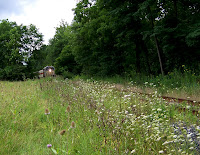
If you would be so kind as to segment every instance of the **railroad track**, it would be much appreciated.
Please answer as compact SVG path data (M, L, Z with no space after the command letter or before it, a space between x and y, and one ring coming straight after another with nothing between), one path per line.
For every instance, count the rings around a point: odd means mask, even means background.
M181 103L185 102L193 106L200 106L200 101L195 101L188 99L178 98L165 96L161 96L163 99L174 102Z
M181 103L179 104L183 103L187 103L189 105L194 106L192 107L196 106L200 106L200 102L199 101L195 101L187 99L177 98L165 96L160 96L165 100L166 100L170 102ZM199 114L199 110L195 109L192 109L191 111L193 115L194 115L198 117L200 116ZM188 111L188 109L184 107L183 108L181 107L177 107L178 111L180 112L184 112Z
M159 97L166 101L170 103L179 103L177 104L185 103L193 107L199 107L200 109L200 101L196 101L189 99L185 99L176 97L166 96L162 95L164 96L161 96ZM117 84L115 87L116 90L121 91L127 92L131 91L131 92L143 95L146 95L152 97L153 93L148 93L142 92L142 91L138 89L140 91L136 91L138 90L133 88L126 89L123 85ZM196 109L192 109L191 111L193 115L197 116L198 118L200 115L200 111ZM178 111L181 112L188 112L188 109L183 107L184 108L177 106Z

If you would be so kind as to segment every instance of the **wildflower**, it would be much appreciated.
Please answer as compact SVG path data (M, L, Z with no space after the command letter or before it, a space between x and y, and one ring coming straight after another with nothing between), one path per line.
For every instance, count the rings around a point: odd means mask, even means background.
M47 148L51 148L53 146L51 144L47 144Z
M75 123L76 122L72 121L71 126L71 128L75 128Z
M59 132L60 135L64 135L66 131L67 130L63 130Z
M165 145L171 142L166 141L161 145Z
M190 106L186 106L187 109L190 109Z
M177 137L177 135L174 135L173 138L176 139Z
M192 134L190 132L188 135L187 133L187 138L190 138Z
M128 114L128 111L125 110L125 114Z
M162 109L160 108L158 108L157 111L162 111Z
M161 137L159 137L155 140L157 141L160 141Z
M45 115L49 115L50 113L50 112L46 107L45 111Z
M101 114L100 113L98 110L95 110L96 115L97 114Z
M69 112L67 113L71 112L71 109L69 105L66 110L66 112Z
M159 130L159 127L154 127L155 130Z
M151 128L151 125L150 125L146 127L148 128L147 129Z
M136 152L135 149L131 151L131 155L132 154Z
M192 141L194 140L190 139L189 140L190 144L192 144Z
M163 154L165 152L162 150L158 152L160 153L158 154Z
M144 115L143 118L143 119L147 119L149 117Z
M130 97L132 95L128 94L130 95L124 95L124 98Z
M178 152L181 152L182 150L183 149L179 149Z

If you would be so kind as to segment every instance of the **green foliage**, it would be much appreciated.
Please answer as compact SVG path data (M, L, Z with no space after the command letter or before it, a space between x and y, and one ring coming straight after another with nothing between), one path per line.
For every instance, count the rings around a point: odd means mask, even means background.
M193 68L198 72L198 62L197 58L200 54L197 47L198 41L198 23L199 16L198 12L199 6L199 2L195 0L193 2L181 1L155 1L151 0L137 1L128 0L124 1L111 1L99 0L94 2L88 1L80 1L74 10L75 15L73 24L72 25L73 35L74 33L73 47L72 51L76 61L83 66L83 74L106 76L118 74L122 75L133 70L139 73L159 75L160 70L159 61L162 63L165 73L172 71L184 64ZM161 56L161 60L157 55L158 51Z
M200 42L199 43L200 37L200 30L199 26L200 28L200 23L197 24L193 26L195 27L191 28L191 29L189 33L186 37L186 42L189 47L193 47L197 46Z
M200 16L199 14L200 4L198 0L192 0L188 1L184 0L171 0L167 1L161 0L145 0L139 1L127 0L123 1L117 0L80 0L74 9L74 18L73 22L70 26L66 23L62 21L56 29L56 33L47 46L41 46L42 35L38 33L37 29L34 25L26 26L17 26L15 22L2 21L0 30L1 34L0 38L1 40L0 45L2 57L0 59L2 62L0 66L2 74L1 77L5 75L2 70L7 62L11 65L23 61L28 63L27 70L36 71L48 65L54 65L56 68L56 74L83 74L91 76L98 76L129 75L136 71L137 74L152 75L166 74L180 68L183 64L194 70L194 72L199 73L199 62L198 58L200 57L199 40L200 33L199 30L199 22Z
M24 64L29 64L30 60L33 59L33 54L34 56L35 51L39 50L42 45L42 36L34 25L25 26L21 25L19 26L14 22L10 22L7 20L1 20L0 23L0 53L1 55L0 62L1 60L0 69L1 74L0 79L9 80L21 80L32 72L34 66L26 65Z
M62 75L66 78L67 78L72 77L67 75L79 74L81 69L81 66L76 63L78 62L76 62L73 54L72 53L73 43L72 45L73 40L73 36L71 26L70 26L63 22L61 22L60 26L56 28L56 33L54 37L50 40L50 44L47 46L46 51L48 51L44 64L49 65L54 65L56 69L56 74L58 74Z
M48 53L47 49L47 45L43 45L39 50L35 50L31 57L29 58L27 64L28 62L28 69L34 72L36 72L42 69L43 68L45 68L43 67L48 65L45 64Z

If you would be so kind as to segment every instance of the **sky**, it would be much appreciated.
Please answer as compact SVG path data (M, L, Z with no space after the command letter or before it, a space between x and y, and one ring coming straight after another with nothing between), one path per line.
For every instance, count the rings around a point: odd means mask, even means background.
M31 24L35 25L44 36L44 44L48 44L49 39L54 37L55 32L55 28L59 26L62 20L66 22L70 25L73 19L74 15L72 9L76 7L77 0L0 0L0 20L4 19L8 19L10 21L15 22L19 25L21 24L25 25L29 25Z

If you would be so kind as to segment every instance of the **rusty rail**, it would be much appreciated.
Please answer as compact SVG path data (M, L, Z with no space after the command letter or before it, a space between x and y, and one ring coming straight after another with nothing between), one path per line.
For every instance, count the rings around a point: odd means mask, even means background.
M199 106L200 108L200 101L194 101L190 99L186 99L173 97L165 96L164 95L159 97L169 102L180 103L180 104L184 102L194 107L195 106ZM139 91L138 93L137 90L133 89L124 89L124 86L119 84L117 84L115 88L116 90L121 91L127 92L130 91L134 93L140 94L143 95L151 96L154 94L150 93L146 93ZM192 114L198 117L200 116L199 114L200 112L197 110L193 110L190 112L194 113ZM186 112L189 110L185 109L187 108L177 107L178 111L181 112Z

